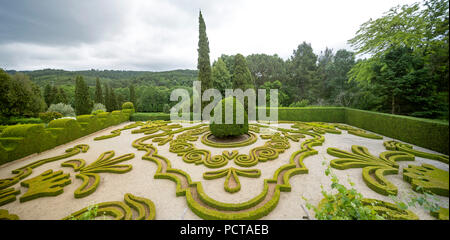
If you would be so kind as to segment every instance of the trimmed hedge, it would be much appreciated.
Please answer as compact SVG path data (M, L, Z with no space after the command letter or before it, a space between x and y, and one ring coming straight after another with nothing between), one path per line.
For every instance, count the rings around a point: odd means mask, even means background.
M26 156L34 153L38 153L55 147L60 145L110 126L118 124L129 120L130 114L119 111L115 111L112 113L107 112L96 115L79 115L76 120L71 118L56 119L51 121L46 128L43 124L31 124L15 125L3 127L0 133L0 165Z
M405 116L381 113L347 108L345 110L345 122L350 125L357 127L406 142L422 147L449 155L449 124L438 121Z
M140 113L135 113L131 114L130 119L130 121L142 121L159 120L170 120L170 114L166 113L146 113L138 112Z

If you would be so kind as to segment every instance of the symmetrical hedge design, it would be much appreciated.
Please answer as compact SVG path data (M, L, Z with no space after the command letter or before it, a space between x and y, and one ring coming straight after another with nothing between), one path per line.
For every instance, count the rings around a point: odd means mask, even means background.
M0 206L2 206L8 203L12 202L16 200L16 195L20 194L20 190L16 190L13 188L9 188L1 190L0 191Z
M12 171L13 174L17 174L15 176L10 178L0 179L0 190L11 186L30 175L32 173L32 169L33 169L44 164L55 161L73 156L78 154L81 152L87 152L89 148L89 146L85 144L79 144L74 147L67 149L65 154L60 155L53 157L48 158L39 160L19 168Z
M115 220L154 220L156 214L155 207L154 203L150 200L146 198L140 197L135 196L129 193L124 195L124 203L118 201L98 203L97 217L98 216L105 214L105 215L114 217ZM86 207L62 219L65 220L69 220L73 218L77 219L78 218L88 211L88 207ZM134 217L131 209L133 209L138 213Z
M285 129L286 132L293 133L298 133L311 136L312 138L305 141L301 144L301 149L293 154L290 159L288 164L281 166L274 174L273 178L264 180L264 187L262 192L254 198L248 201L240 203L228 203L220 202L209 197L203 190L201 182L193 182L188 174L181 170L171 168L171 164L168 159L158 154L157 150L154 145L146 142L154 137L161 136L158 134L147 136L138 139L133 142L132 146L139 150L146 152L142 159L154 162L158 167L154 177L157 179L168 179L176 182L176 196L185 196L188 205L193 212L203 219L258 219L270 213L276 207L282 191L290 191L291 187L289 183L289 178L294 175L308 172L303 163L304 158L318 153L312 147L323 144L324 137L319 134L302 130L293 130ZM179 155L183 155L185 149L190 149L191 145L185 145L171 150L180 150ZM177 133L190 130L192 127L177 130ZM171 143L178 142L175 138ZM278 142L274 145L280 147Z
M408 168L403 168L403 179L411 184L414 190L420 192L430 192L438 195L445 196L449 197L449 172L437 168L432 165L428 164L422 164L422 166L409 165Z
M412 154L416 156L440 161L444 163L449 164L449 157L444 155L436 154L429 153L416 150L410 145L405 143L403 143L393 140L389 141L385 141L383 144L387 150L393 150L406 152Z
M227 143L221 142L217 142L209 139L209 138L214 135L210 132L208 132L201 137L201 142L206 145L209 146L217 148L226 148L239 147L251 145L257 141L257 137L254 133L250 132L248 134L248 138L242 141L236 142L231 142Z
M226 181L225 179L224 188L226 192L233 193L237 192L240 190L241 186L238 176L241 176L253 178L257 178L261 175L261 171L258 169L237 169L230 167L232 168L217 170L219 171L206 172L203 174L203 178L208 180L220 178L226 176Z
M28 191L19 198L20 202L24 202L38 198L42 197L51 196L56 196L63 193L63 187L71 183L70 176L70 174L65 174L61 171L54 172L50 169L35 177L21 182L22 186L29 188Z
M362 168L362 173L363 179L368 186L370 188L376 192L385 195L397 195L397 187L385 178L384 175L393 174L397 174L399 166L395 161L413 161L415 157L411 154L398 151L388 151L381 153L379 157L372 156L367 148L353 144L352 149L353 154L336 148L328 148L327 153L338 158L339 159L334 159L330 162L330 166L337 169L344 170L350 168Z
M2 209L0 209L0 220L19 220L19 217L17 215L13 214L8 214L10 213L6 210Z
M117 165L117 163L125 161L134 158L134 154L132 153L123 155L117 158L113 158L115 154L114 151L109 151L102 153L96 161L85 167L85 161L82 159L76 159L67 161L61 164L62 167L73 167L75 172L80 172L75 176L83 181L80 187L75 190L74 194L75 198L82 198L87 196L91 194L96 190L98 186L100 181L100 176L96 173L124 173L128 172L132 170L132 165Z
M104 128L129 120L129 114L121 111L114 111L111 113L107 112L96 115L86 115L78 116L77 120L69 118L59 119L52 120L46 128L43 124L29 124L8 126L1 131L0 136L0 165L26 156L35 153L39 153L57 146L71 141L77 138L87 135Z

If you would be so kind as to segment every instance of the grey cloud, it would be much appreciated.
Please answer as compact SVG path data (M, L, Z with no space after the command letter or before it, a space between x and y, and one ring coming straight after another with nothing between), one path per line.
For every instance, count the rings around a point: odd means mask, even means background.
M0 4L0 43L18 42L29 43L35 43L49 45L68 45L91 42L95 42L116 33L123 25L123 14L120 13L124 6L115 1L109 1L105 0L97 1L71 0L67 1L53 0L17 0L19 1L2 0Z

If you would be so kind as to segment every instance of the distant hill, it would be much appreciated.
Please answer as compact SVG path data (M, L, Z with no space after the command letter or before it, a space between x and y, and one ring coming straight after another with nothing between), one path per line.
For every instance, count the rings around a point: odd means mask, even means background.
M157 72L145 71L131 71L109 70L98 70L70 71L54 69L42 69L44 70L24 71L6 70L9 74L13 74L20 72L29 76L31 80L39 86L43 87L47 84L56 85L74 85L75 80L74 80L77 75L81 75L89 86L95 86L95 81L98 76L102 83L108 83L114 88L128 87L132 83L137 86L141 85L162 86L170 87L177 86L192 86L192 82L197 79L197 70L191 70L187 69L183 70L177 70Z

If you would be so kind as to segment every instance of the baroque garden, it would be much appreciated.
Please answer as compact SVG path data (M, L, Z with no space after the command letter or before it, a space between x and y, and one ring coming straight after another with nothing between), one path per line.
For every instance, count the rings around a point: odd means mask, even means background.
M114 77L100 80L97 75L94 88L93 71L79 74L73 79L64 77L65 70L46 70L36 73L30 72L0 71L0 220L37 219L83 220L88 219L142 220L167 219L292 219L449 220L448 39L448 17L442 26L439 13L448 16L448 1L428 0L421 9L419 3L398 7L379 19L366 22L350 43L357 48L358 54L371 53L371 58L356 61L352 52L340 49L335 56L329 48L318 60L310 45L303 42L287 61L268 55L222 55L211 67L206 27L201 11L199 17L198 64L194 74L186 70L154 74L150 85L138 85L146 76L124 71L120 78L130 73L137 88L132 83L125 88L111 87L132 82ZM419 25L425 28L432 26L433 31L422 31L420 38L431 50L422 52L422 43L416 44L404 33L390 36L391 30L385 22L400 21L396 14L403 18L418 18L430 24ZM252 104L252 98L223 94L230 90L266 90L264 104ZM51 87L45 73L53 80L52 73L59 74L56 79L70 84ZM205 108L211 111L211 116L197 116ZM222 94L226 97L212 101L209 96ZM284 69L265 75L270 68ZM173 94L176 90L184 94L181 101L177 103L181 95ZM188 114L180 121L181 109ZM273 113L277 113L275 118L263 118ZM197 80L198 88L188 87ZM342 58L350 59L349 64L343 64ZM407 32L414 37L420 34Z

